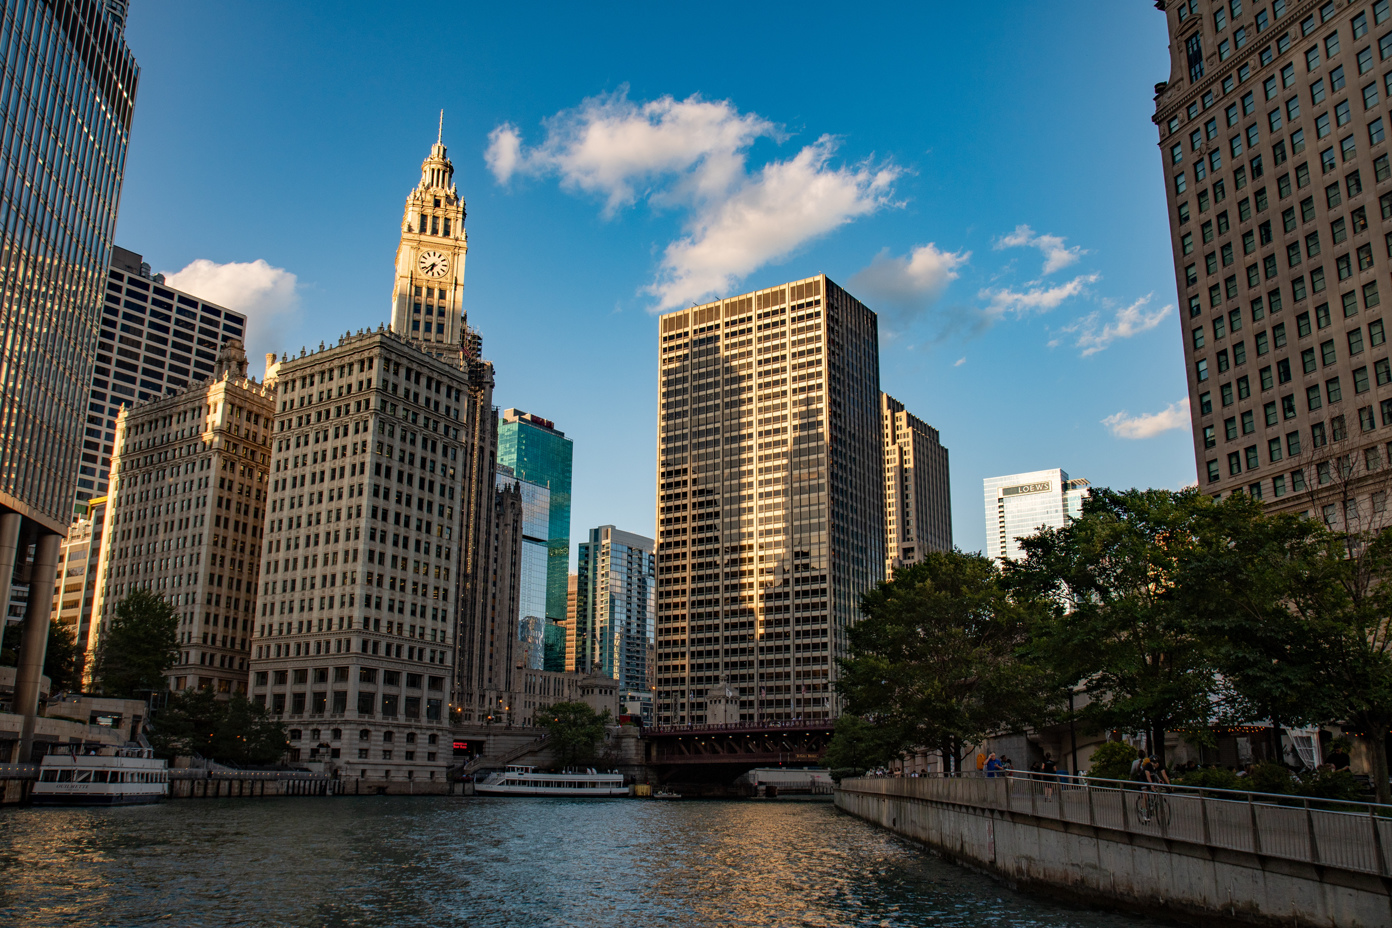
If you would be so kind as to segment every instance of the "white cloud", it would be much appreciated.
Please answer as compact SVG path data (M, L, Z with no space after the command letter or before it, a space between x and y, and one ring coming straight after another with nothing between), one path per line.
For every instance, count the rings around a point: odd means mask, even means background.
M485 162L500 184L507 184L520 165L521 157L521 136L516 127L509 123L503 123L489 133L489 144L485 152Z
M908 255L900 257L892 256L887 248L881 251L870 265L855 274L849 282L856 293L860 294L878 310L883 305L896 309L905 317L913 316L935 303L951 281L956 280L960 274L959 268L969 260L971 252L946 252L931 243L913 248Z
M1102 420L1102 424L1108 428L1115 436L1127 439L1146 439L1170 430L1190 427L1191 422L1189 400L1185 398L1156 413L1131 416L1124 410Z
M278 341L294 324L299 305L296 274L274 266L261 259L250 262L232 262L221 264L200 257L178 272L165 272L166 281L169 285L221 306L247 314L247 348L252 373L259 373L261 356L266 352L283 350Z
M1169 313L1172 307L1168 304L1152 312L1147 312L1146 308L1154 294L1150 294L1117 311L1112 319L1099 327L1099 314L1095 312L1064 329L1064 333L1077 333L1076 347L1082 348L1081 356L1086 357L1106 349L1112 342L1147 332L1159 325Z
M987 301L987 305L981 310L989 323L1007 314L1021 315L1046 312L1058 307L1066 300L1083 292L1086 286L1100 279L1100 274L1081 275L1066 283L1051 287L1034 286L1022 291L1009 288L985 288L980 291L979 297Z
M1033 247L1041 251L1045 258L1042 273L1047 275L1076 263L1086 251L1077 246L1067 247L1063 237L1047 234L1036 235L1029 225L1018 225L1013 232L1000 239L995 246L997 250L1013 247Z
M967 360L965 356L960 358L954 363L954 367L959 367L965 364Z
M667 310L731 288L742 277L848 222L891 204L892 185L902 172L898 167L864 162L851 166L831 165L837 141L826 134L787 160L774 160L751 172L747 167L747 151L761 138L783 141L779 127L755 114L741 113L728 101L708 101L696 95L680 101L670 96L643 103L633 102L623 89L615 94L587 99L579 107L556 114L545 122L546 138L538 145L527 149L514 125L502 124L491 133L485 160L498 182L505 183L517 175L558 177L563 188L603 197L606 216L643 200L654 209L671 208L685 212L685 235L666 246L656 279L646 290L657 298L656 310Z

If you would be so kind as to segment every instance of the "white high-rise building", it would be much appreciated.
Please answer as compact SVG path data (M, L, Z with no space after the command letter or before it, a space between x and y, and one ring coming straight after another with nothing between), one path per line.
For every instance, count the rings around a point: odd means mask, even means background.
M1088 493L1089 481L1085 479L1070 479L1065 470L1054 469L985 478L984 485L987 555L993 559L1018 559L1023 555L1018 539L1036 534L1042 528L1054 529L1063 527L1068 520L1077 518L1081 514L1082 502Z

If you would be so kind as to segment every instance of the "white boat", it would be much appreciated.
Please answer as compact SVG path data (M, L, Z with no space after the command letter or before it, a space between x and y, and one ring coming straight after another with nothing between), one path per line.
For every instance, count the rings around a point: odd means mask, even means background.
M78 746L63 746L43 757L38 781L34 784L30 797L33 804L54 805L110 805L143 804L163 801L169 795L169 778L166 761L154 758L152 749L137 747L102 747L83 754Z
M493 774L475 786L475 794L497 796L536 796L590 798L624 797L630 795L621 774L606 774L597 772L591 768L583 772L568 771L563 773L538 772L531 766L511 765L503 772Z

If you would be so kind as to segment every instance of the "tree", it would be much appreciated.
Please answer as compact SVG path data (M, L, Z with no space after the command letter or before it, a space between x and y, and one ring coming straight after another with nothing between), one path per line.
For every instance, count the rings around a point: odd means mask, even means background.
M1212 508L1209 516L1217 527L1205 533L1210 541L1195 553L1188 572L1193 589L1209 592L1188 597L1194 613L1214 641L1219 668L1234 690L1234 701L1255 717L1271 719L1273 726L1317 723L1336 718L1358 731L1368 744L1378 801L1392 802L1387 763L1387 733L1392 724L1392 587L1392 529L1361 521L1353 504L1338 512L1332 529L1318 521L1294 515L1267 516L1239 494Z
M52 620L49 627L43 670L43 674L50 679L53 692L72 691L80 688L79 652L73 628ZM23 640L23 625L19 624L11 627L5 634L3 651L0 651L0 666L17 666Z
M946 769L959 768L962 749L995 731L1014 729L1046 718L1060 691L1053 680L1018 656L1039 603L1033 600L1017 601L1008 596L994 562L982 556L955 551L930 553L922 562L898 571L892 580L883 582L862 597L862 619L848 629L848 656L841 660L837 691L846 699L846 712L862 719L877 731L869 758L893 757L911 749L940 749ZM841 750L854 755L865 747L851 743L866 733L859 727L838 732Z
M114 617L101 635L93 673L104 695L130 698L142 693L166 688L164 674L176 661L178 618L171 604L149 591L136 589L116 606Z
M1098 487L1084 502L1080 518L1020 541L1027 557L1006 566L1006 578L1016 593L1050 599L1051 607L1032 631L1029 653L1063 680L1080 682L1089 702L1078 712L1079 720L1094 730L1144 731L1150 751L1163 761L1165 732L1208 727L1216 678L1204 641L1198 636L1175 588L1179 562L1192 541L1195 513L1212 502L1197 491L1131 490L1120 492Z
M832 739L822 760L822 765L836 772L847 771L854 775L858 775L869 769L887 765L897 758L904 749L889 737L890 733L888 726L880 726L854 715L843 714L837 719Z
M172 694L166 706L156 711L152 720L151 744L159 756L169 758L196 754L219 762L243 766L273 764L285 753L287 741L286 727L270 716L265 707L253 703L241 694L235 694L229 699L219 699L209 687Z
M561 768L582 767L592 763L599 743L604 739L606 728L611 718L608 709L599 714L585 702L564 702L537 709L534 720L549 732L549 745Z

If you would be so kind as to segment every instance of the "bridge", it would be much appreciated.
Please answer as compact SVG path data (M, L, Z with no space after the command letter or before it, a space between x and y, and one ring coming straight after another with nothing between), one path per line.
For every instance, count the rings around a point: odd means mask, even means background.
M819 764L831 739L834 723L827 720L709 725L661 726L644 728L645 763L656 770L662 782L730 782L749 769L770 766L813 766Z

